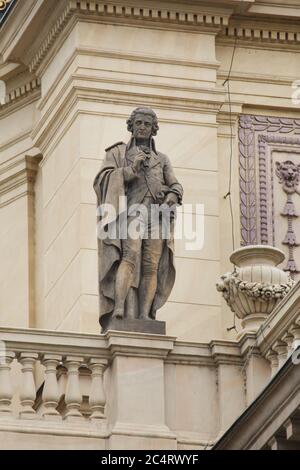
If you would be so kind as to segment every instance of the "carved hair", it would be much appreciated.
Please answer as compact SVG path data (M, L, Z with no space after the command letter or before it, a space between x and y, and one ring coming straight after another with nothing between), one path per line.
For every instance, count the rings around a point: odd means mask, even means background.
M150 108L142 107L141 107L134 109L127 121L127 130L132 133L133 131L133 123L135 118L137 114L142 114L151 116L153 120L152 131L152 136L156 135L159 128L158 123L158 119L156 113Z

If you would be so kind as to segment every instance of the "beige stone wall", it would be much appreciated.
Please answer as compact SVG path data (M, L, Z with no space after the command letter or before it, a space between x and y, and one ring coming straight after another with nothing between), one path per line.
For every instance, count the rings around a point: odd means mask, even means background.
M186 251L184 242L178 241L176 248L177 281L169 301L159 314L159 319L167 319L168 333L190 340L209 340L214 336L221 337L220 299L213 286L219 273L219 222L216 102L219 98L218 93L211 95L207 104L198 102L206 88L213 89L215 85L216 65L213 35L122 27L110 25L85 24L83 21L76 25L63 45L42 73L42 97L40 107L44 119L36 130L38 145L43 148L44 160L41 165L43 192L44 259L45 273L45 323L39 321L39 326L79 331L94 332L98 330L97 267L97 252L95 232L95 197L92 187L93 179L99 169L106 147L120 140L127 141L130 137L126 130L126 119L134 107L142 103L153 106L159 116L160 130L157 139L158 148L169 155L178 177L185 189L185 202L189 204L204 203L204 247L199 251ZM75 103L71 101L74 87L80 89ZM152 50L155 42L162 44L159 51ZM202 272L206 273L204 282Z
M240 243L237 119L240 113L266 114L276 116L297 117L297 111L291 102L291 84L299 75L298 47L299 39L288 16L275 24L273 17L257 21L244 19L246 25L226 28L228 21L235 21L234 6L242 2L222 2L222 9L203 16L203 4L183 2L174 18L174 1L165 2L161 14L150 18L138 2L139 11L130 7L126 14L118 6L93 16L92 7L102 2L60 2L60 11L53 12L49 1L45 0L41 8L32 0L27 10L28 28L23 22L26 7L23 1L16 9L13 24L7 23L0 34L0 47L3 63L0 67L0 78L6 81L8 97L5 105L0 107L0 287L0 325L98 334L96 203L92 182L101 164L106 147L120 140L128 141L125 121L134 107L141 105L152 106L159 116L160 128L156 141L158 149L168 155L185 190L184 203L204 205L204 244L202 249L188 252L183 241L176 241L177 282L168 301L158 314L158 319L167 321L167 334L189 343L177 345L177 352L167 358L148 357L140 362L134 357L126 361L122 352L106 375L106 385L109 395L107 414L117 433L109 438L111 448L150 445L140 428L142 418L149 424L148 433L154 432L161 437L161 448L176 443L180 448L205 447L230 425L262 388L269 376L269 365L256 354L248 361L247 353L235 342L226 342L226 354L209 342L216 339L235 340L236 332L231 330L233 315L214 287L219 275L231 269L228 256ZM140 383L149 383L146 391L150 394L153 375L155 380L153 416L148 409L123 428L121 420L129 419L127 404L132 398L125 386L134 378ZM224 199L228 190L232 138L232 198L233 228L228 198ZM231 110L224 81L228 74L234 46L236 47L230 80ZM123 436L138 431L140 436L133 442ZM7 440L10 446L15 435L11 429ZM144 404L138 395L135 401L141 409ZM42 31L37 31L39 23L44 25ZM202 346L210 352L199 353ZM75 446L76 436L68 445Z
M1 287L0 296L0 307L1 311L0 322L1 326L11 326L26 327L33 326L35 319L34 284L34 183L38 162L38 152L33 145L30 134L36 115L36 102L29 103L5 113L5 105L0 112L1 127L0 138L0 216L1 236L0 248L1 264L0 283Z
M240 246L241 237L240 233L239 180L239 157L237 131L239 113L297 118L299 109L292 103L292 82L300 77L299 62L297 58L297 50L295 46L279 43L275 44L270 41L263 44L259 44L237 38L236 43L232 39L219 37L216 43L216 56L220 64L217 74L217 85L222 85L227 77L233 52L235 46L234 58L230 76L230 95L231 103L233 144L232 159L232 184L231 189L233 213L233 231L231 220L229 200L223 197L228 191L230 168L230 148L231 132L228 114L228 104L224 106L219 114L218 147L220 214L220 240L221 248L220 261L222 273L233 269L229 261L229 257L232 251ZM224 338L234 337L235 333L227 333L225 329L232 326L232 314L226 305L222 303L222 321ZM286 232L286 221L276 213L276 230L278 234L276 238L276 247L285 250L278 235ZM225 83L226 101L228 103L228 87ZM281 207L281 203L276 201L277 207ZM233 246L232 230L234 234L234 244Z
M19 106L14 110L12 104L6 106L1 113L5 148L14 156L26 151L20 147L20 133L27 131L31 146L35 145L43 155L35 185L35 240L34 323L40 327L91 332L98 331L97 265L95 202L92 181L101 164L105 147L119 140L128 140L125 124L126 118L134 107L141 104L152 106L159 116L160 130L157 139L158 148L169 155L177 175L185 190L184 203L204 203L204 244L201 250L187 251L183 241L176 241L177 280L169 300L158 314L158 318L166 320L168 333L190 341L208 341L214 338L235 338L235 332L226 332L232 324L232 314L222 302L214 284L220 273L230 268L228 259L233 247L229 201L223 197L228 192L230 143L231 138L228 99L223 83L228 72L235 42L229 35L219 33L217 24L210 27L206 24L199 27L167 24L162 28L148 21L126 22L116 17L97 20L80 8L79 16L67 21L62 15L63 34L50 29L56 45L49 48L45 42L42 56L35 56L39 41L33 42L25 60L31 64L31 72L16 73L12 67L4 73L9 94L15 92ZM239 246L239 201L236 126L238 112L266 113L279 115L295 113L290 100L290 83L299 72L295 46L251 43L242 37L237 39L230 84L231 96L231 115L233 131L232 184L231 190L233 207L235 248ZM31 83L36 75L41 83L40 100L25 106L19 101L18 94L23 94L22 83ZM7 277L3 303L7 305L14 282ZM13 211L24 213L24 208L2 210L3 224ZM1 39L6 55L12 46ZM0 157L3 164L11 157L4 152ZM31 41L29 31L26 35L27 42ZM33 95L24 93L24 100ZM13 238L8 234L8 242L12 243ZM9 142L16 140L18 148ZM15 54L22 54L19 46ZM41 38L47 29L46 24Z

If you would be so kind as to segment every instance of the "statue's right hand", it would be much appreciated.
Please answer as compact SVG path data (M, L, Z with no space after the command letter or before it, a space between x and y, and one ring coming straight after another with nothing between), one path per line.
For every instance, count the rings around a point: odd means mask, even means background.
M134 172L139 172L142 164L145 160L146 159L146 155L142 152L139 152L135 157L132 167Z

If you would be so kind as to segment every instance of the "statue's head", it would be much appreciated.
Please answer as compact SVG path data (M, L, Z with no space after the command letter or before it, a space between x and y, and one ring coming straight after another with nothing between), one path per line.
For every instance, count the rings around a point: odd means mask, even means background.
M159 128L158 124L158 120L156 114L151 108L139 107L134 110L127 121L127 127L128 131L132 133L133 137L137 138L146 139L156 135Z

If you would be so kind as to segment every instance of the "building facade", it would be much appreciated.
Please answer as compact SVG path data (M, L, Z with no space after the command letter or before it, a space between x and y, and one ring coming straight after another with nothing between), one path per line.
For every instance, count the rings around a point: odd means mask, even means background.
M222 443L222 436L263 391L284 366L294 375L291 354L300 338L298 283L251 323L236 319L215 285L222 274L231 270L230 253L242 246L261 245L281 249L286 256L278 265L297 282L300 256L297 239L300 209L299 193L300 105L300 2L296 0L189 0L114 0L8 0L0 2L0 79L5 85L5 97L0 107L0 340L2 344L0 370L0 446L4 448L165 449L209 449ZM195 228L203 243L190 250L185 239L176 240L176 282L167 304L158 312L158 319L167 322L167 336L110 331L100 336L97 273L96 201L92 183L103 159L105 148L117 141L129 139L125 123L133 108L142 105L152 107L158 115L160 128L156 139L160 150L168 155L184 188L185 213L203 222ZM249 440L232 444L236 448L274 448L288 419L295 418L300 399L295 390L287 412L281 407L259 442L254 440L258 430L249 425ZM296 442L297 433L292 430L283 439ZM264 280L272 286L280 281Z

